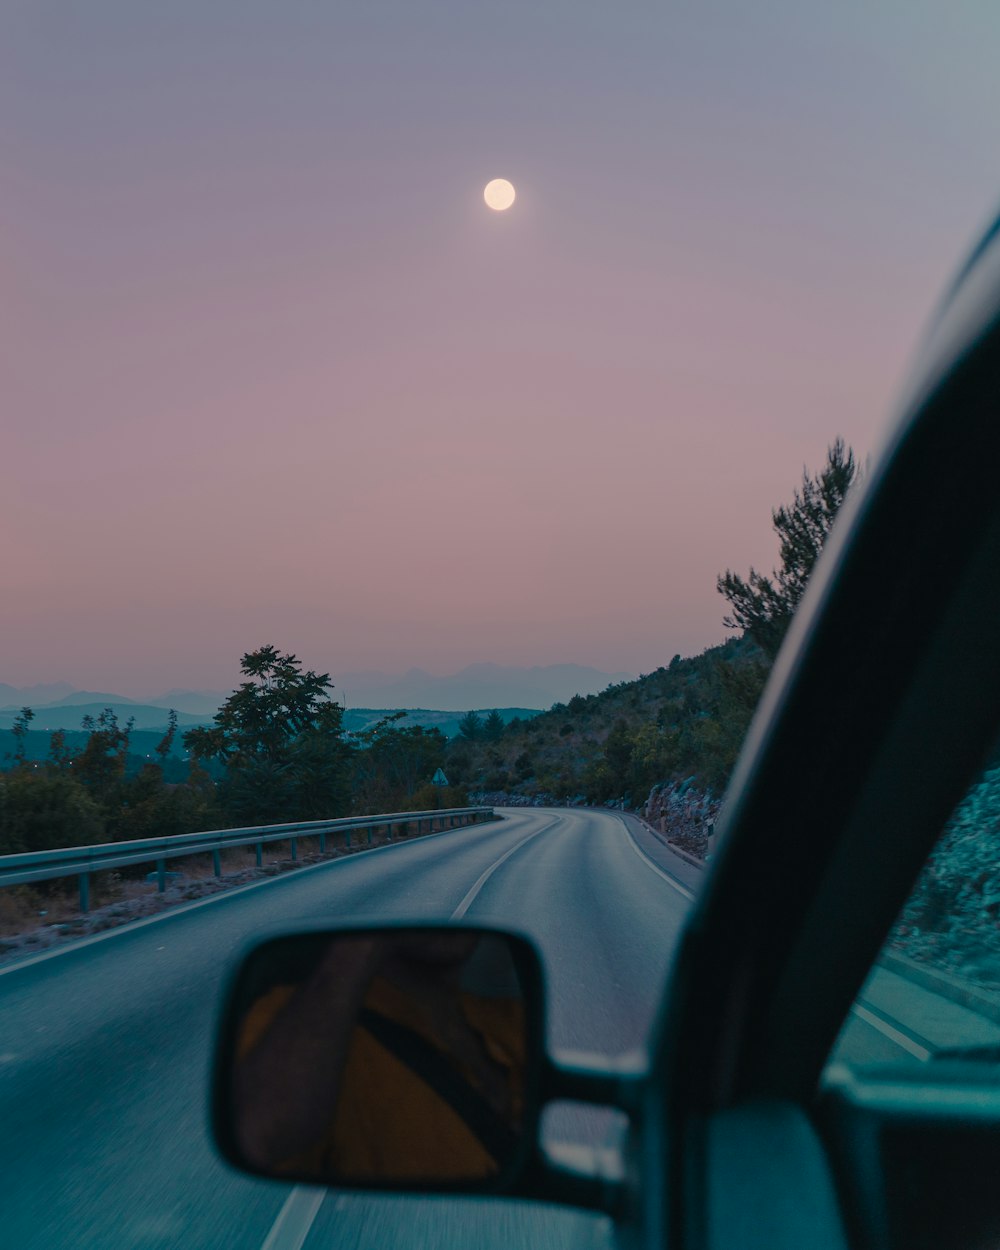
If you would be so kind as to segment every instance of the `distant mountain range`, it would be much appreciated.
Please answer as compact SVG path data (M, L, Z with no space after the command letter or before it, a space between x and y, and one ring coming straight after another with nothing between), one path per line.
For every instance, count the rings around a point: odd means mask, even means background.
M448 676L435 676L419 668L412 668L402 675L368 671L334 674L337 697L349 707L386 708L430 708L459 711L476 708L517 707L541 710L569 700L574 694L588 695L601 692L609 685L634 679L635 674L602 672L593 668L570 664L529 667L502 666L490 663L476 663Z
M470 665L456 674L438 677L416 667L401 675L370 671L347 673L337 676L334 694L348 709L347 727L355 731L377 719L379 711L405 708L425 710L427 714L413 723L438 724L448 734L456 731L456 718L452 714L474 709L504 709L506 718L548 708L575 695L598 693L612 684L632 679L629 673L608 673L578 665L557 665L522 668L483 663ZM36 714L30 728L38 731L77 730L84 715L98 716L103 709L110 706L122 722L134 717L136 730L158 730L166 727L168 709L176 709L180 728L209 722L230 692L174 689L153 698L138 701L113 692L79 691L63 681L20 688L0 682L0 730L9 730L22 707L29 706Z
M68 683L62 682L47 684L38 684L27 687L19 688L0 682L0 709L16 703L20 706L29 706L33 707L51 704L66 695L74 692L74 687Z

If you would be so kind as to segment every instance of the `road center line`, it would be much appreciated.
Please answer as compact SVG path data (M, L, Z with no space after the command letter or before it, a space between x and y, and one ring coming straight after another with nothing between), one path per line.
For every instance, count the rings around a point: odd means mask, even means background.
M327 1193L326 1189L302 1186L296 1186L286 1200L260 1250L301 1250ZM466 912L494 872L520 848L556 823L556 818L549 821L517 843L489 867L477 880L452 914L452 919L460 919Z
M318 1187L296 1186L286 1200L260 1250L301 1250L327 1193L326 1188Z
M891 1041L918 1059L925 1061L930 1059L931 1051L918 1043L906 1034L895 1028L879 1016L855 1002L851 1009L860 1019L881 1033Z
M638 845L626 821L622 819L621 823L625 830L629 846L645 865L660 877L674 889L688 900L693 900L695 896L693 891L682 885L679 881L656 865Z
M452 914L451 919L459 919L464 916L493 873L508 859L525 844L549 829L557 822L558 818L553 818L516 844L489 867L476 881Z

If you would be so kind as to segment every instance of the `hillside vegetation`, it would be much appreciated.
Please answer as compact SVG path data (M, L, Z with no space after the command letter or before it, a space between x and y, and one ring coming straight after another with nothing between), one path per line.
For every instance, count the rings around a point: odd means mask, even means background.
M612 686L600 694L574 698L524 723L515 720L491 738L481 725L449 743L446 766L449 778L474 790L599 804L618 799L631 806L641 804L656 783L693 777L702 789L721 792L732 768L770 667L752 639L738 638L689 658L674 657L670 664L636 680Z

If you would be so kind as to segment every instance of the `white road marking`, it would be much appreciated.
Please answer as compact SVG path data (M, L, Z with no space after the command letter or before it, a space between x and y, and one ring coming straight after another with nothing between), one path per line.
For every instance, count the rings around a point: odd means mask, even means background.
M296 1186L289 1195L260 1250L301 1250L327 1192L325 1188L317 1187Z
M860 1019L881 1033L891 1041L915 1057L923 1061L929 1060L931 1056L931 1051L862 1006L856 1003L850 1008Z
M861 1019L901 1048L920 1060L925 1061L931 1057L931 1051L862 1006L854 1004L851 1010ZM622 821L631 848L647 866L687 899L694 899L694 894L650 860L637 844L627 822Z
M452 914L451 919L459 919L464 916L493 873L509 858L524 845L543 832L551 828L558 818L554 818L516 844L487 869L477 880Z
M297 1186L290 1194L260 1250L301 1250L319 1211L327 1191L322 1188ZM485 871L475 883L452 914L452 919L459 919L464 915L490 877L504 862L527 842L550 827L555 821L551 820L511 848Z
M859 1018L878 1031L889 1040L921 1061L929 1060L932 1052L892 1025L859 1004L854 1004L851 1009ZM650 860L638 845L626 821L622 819L630 846L633 850L646 865L676 890L689 899L694 899L694 894Z
M675 890L689 900L693 900L695 896L693 891L681 883L654 863L638 845L626 821L622 818L621 822L625 830L628 840L628 844L641 861Z

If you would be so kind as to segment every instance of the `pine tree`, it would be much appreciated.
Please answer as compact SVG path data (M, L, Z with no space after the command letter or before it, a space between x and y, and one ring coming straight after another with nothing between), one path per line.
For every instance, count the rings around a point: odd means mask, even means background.
M504 730L504 721L498 710L494 709L488 714L483 722L482 730L483 738L487 741L494 742L499 740L503 736Z
M772 512L772 525L780 540L780 567L769 577L752 568L746 580L729 570L717 579L717 589L730 603L731 611L724 619L725 627L745 631L770 659L776 656L794 613L803 595L810 575L836 516L857 476L857 467L853 451L838 437L828 451L825 467L813 477L804 470L801 490L796 490L793 502Z

